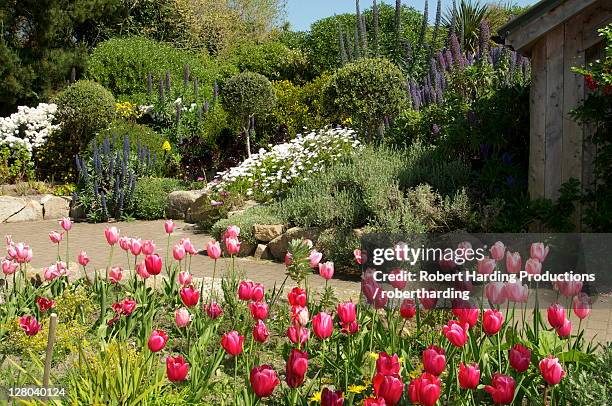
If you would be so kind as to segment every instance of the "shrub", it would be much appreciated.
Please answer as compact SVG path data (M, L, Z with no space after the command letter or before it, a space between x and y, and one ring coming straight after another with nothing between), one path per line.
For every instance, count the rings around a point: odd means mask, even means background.
M11 114L9 117L0 118L0 145L7 145L11 147L23 146L30 154L34 149L43 145L49 135L58 130L59 126L56 121L57 105L53 104L41 103L37 107L33 108L25 106L19 106L16 113Z
M163 145L166 140L163 136L147 126L120 119L113 121L110 126L97 133L89 146L90 151L94 144L102 145L107 137L116 142L122 142L125 136L128 138L131 148L136 149L138 145L145 147L151 151L151 153L156 153L161 156L163 152Z
M277 214L270 208L263 206L258 206L247 210L242 213L234 215L227 219L223 219L216 222L211 229L211 235L218 240L221 240L222 235L226 230L229 225L235 225L240 227L240 240L252 244L256 244L256 240L253 231L253 226L256 224L282 224L285 222L283 218Z
M323 90L323 102L325 110L330 114L337 112L353 119L360 125L362 130L367 131L369 138L380 128L386 118L392 118L398 115L406 101L406 81L400 69L387 60L383 59L361 59L338 70L330 79Z
M176 179L168 178L141 178L136 183L134 194L133 213L133 217L137 219L148 220L152 220L164 218L167 205L168 195L172 192L180 189L184 186L182 182Z
M13 183L21 181L28 181L34 179L34 165L31 159L31 155L26 148L20 145L13 147L11 147L5 144L0 144L0 184Z

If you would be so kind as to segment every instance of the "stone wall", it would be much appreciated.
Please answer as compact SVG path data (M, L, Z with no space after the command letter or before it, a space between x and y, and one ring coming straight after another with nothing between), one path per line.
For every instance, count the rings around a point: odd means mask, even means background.
M70 216L70 211L71 197L62 197L51 195L36 195L32 196L15 197L13 196L0 196L0 223L10 223L54 219L58 219Z

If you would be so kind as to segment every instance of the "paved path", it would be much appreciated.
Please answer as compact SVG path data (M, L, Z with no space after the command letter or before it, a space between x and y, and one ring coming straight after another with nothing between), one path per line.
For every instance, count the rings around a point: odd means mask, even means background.
M57 254L57 247L50 242L48 235L49 231L61 229L56 221L42 221L11 224L0 224L0 238L7 234L12 235L14 241L24 241L32 247L34 255L32 265L36 268L50 265ZM71 261L75 261L77 255L82 249L87 252L96 268L100 269L105 267L108 259L109 249L104 236L104 230L108 225L102 224L76 223L70 233ZM612 341L612 295L601 295L595 300L593 312L582 324L586 331L585 336L589 339L595 337L598 342ZM237 269L243 271L247 278L264 284L267 289L271 289L275 284L279 286L285 278L285 268L283 264L246 258L236 259ZM167 238L163 226L163 221L134 221L113 224L120 229L122 235L154 240L160 254L165 257ZM211 238L209 235L194 232L191 226L182 222L177 222L177 227L171 238L171 245L183 238L189 237L196 248L202 249ZM360 290L359 282L354 280L346 280L334 278L330 282L340 299L358 299ZM193 257L191 269L194 276L208 280L212 278L214 261L203 255ZM127 268L127 260L124 252L116 246L113 264ZM314 274L309 280L309 287L321 290L325 280ZM546 292L542 290L540 300L550 302L555 300L556 294L551 291ZM219 261L217 275L221 276L230 263L224 259ZM62 242L62 256L65 256L65 244ZM577 321L575 316L572 321L576 329ZM287 281L287 288L291 288L291 281ZM546 318L545 311L542 317ZM479 297L480 293L474 293Z

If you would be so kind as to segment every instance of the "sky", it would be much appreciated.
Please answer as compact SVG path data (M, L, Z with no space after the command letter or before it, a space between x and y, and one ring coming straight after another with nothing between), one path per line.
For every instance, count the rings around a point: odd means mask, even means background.
M287 0L286 14L293 30L304 31L309 29L310 24L322 18L336 14L340 14L355 11L355 0ZM408 6L411 6L420 11L423 9L425 0L403 0L402 3ZM534 4L538 0L502 0L503 4L509 3L521 6ZM430 15L432 19L435 17L435 11L437 0L429 0ZM372 0L360 0L362 10L371 7ZM452 4L452 0L442 0L442 8L444 12ZM395 0L381 0L383 2L395 5ZM498 3L498 0L482 0L487 2Z

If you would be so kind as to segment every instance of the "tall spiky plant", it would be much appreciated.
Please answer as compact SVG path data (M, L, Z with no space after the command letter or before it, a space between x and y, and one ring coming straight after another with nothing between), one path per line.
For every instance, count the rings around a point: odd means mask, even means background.
M338 27L339 40L340 50L340 59L343 66L349 62L349 59L347 54L345 41L344 34L342 27L338 22L337 28Z
M379 51L379 12L378 5L376 0L373 0L373 32L374 50L374 54L375 56L379 56L380 52Z
M477 50L478 44L478 36L480 29L480 25L483 20L486 20L489 13L489 10L486 4L482 4L478 1L468 0L461 0L458 7L448 10L444 18L444 23L450 30L457 35L464 49L473 53Z

